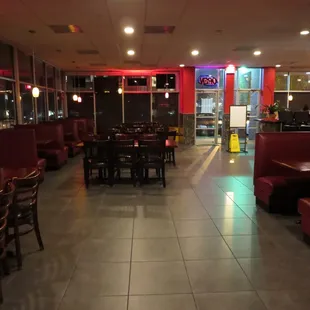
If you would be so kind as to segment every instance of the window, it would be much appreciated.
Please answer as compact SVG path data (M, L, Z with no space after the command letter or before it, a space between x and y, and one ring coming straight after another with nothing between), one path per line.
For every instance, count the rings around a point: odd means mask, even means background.
M35 81L36 85L45 86L46 86L45 73L44 67L44 63L40 60L36 58L35 59Z
M165 98L165 94L163 93L154 93L152 97L152 111L153 121L155 121L168 126L178 126L178 107L179 97L178 93L170 93L168 99Z
M0 129L7 128L8 128L13 124L15 124L15 98L14 87L14 83L9 81L3 80L0 79Z
M47 82L47 87L50 88L55 88L55 79L54 68L52 66L48 65L46 65Z
M73 101L72 97L73 93L69 93L67 94L68 106L68 117L76 117L89 118L93 118L94 114L93 97L93 93L81 93L80 95L82 99L82 102Z
M124 89L125 91L136 92L145 92L150 91L150 77L148 76L126 76L124 80Z
M310 91L310 75L303 73L297 74L299 73L291 73L290 76L290 90L298 90L296 91L306 90Z
M27 55L21 51L18 50L18 61L19 77L21 82L32 83L33 83L32 68L32 60L31 56Z
M280 72L276 73L276 79L275 86L275 90L284 91L288 90L288 73L287 73Z
M92 91L94 86L94 77L92 76L68 76L66 77L67 83L67 90L70 91L79 91L77 90L86 91Z
M43 122L47 120L46 117L46 94L45 89L40 88L40 94L36 101L37 101L37 114L38 122Z
M35 123L34 103L33 100L31 86L26 84L20 84L20 90L21 104L23 115L23 122L24 124Z
M289 95L292 95L292 101L289 101L289 109L294 112L303 110L304 107L307 106L310 108L310 92L290 92Z
M58 118L60 119L64 117L63 113L64 99L64 93L62 92L58 92L57 95L57 104L58 114Z
M196 89L200 90L202 89L206 90L211 89L222 89L224 86L224 69L208 68L199 68L195 70L196 84Z
M0 41L0 76L6 78L13 78L14 74L13 73L13 60L12 53L13 51L11 46L3 43L3 42Z
M55 92L51 90L48 90L48 103L49 109L48 113L49 117L49 120L55 120L56 118L56 114L55 97Z
M138 94L140 93L133 94L129 93L125 93L124 96L124 110L125 122L128 123L135 122L139 122L143 121L148 122L151 120L150 109L150 94Z
M237 72L236 87L238 89L260 89L261 87L261 79L262 73L261 75L262 70L260 69L243 68L239 68Z

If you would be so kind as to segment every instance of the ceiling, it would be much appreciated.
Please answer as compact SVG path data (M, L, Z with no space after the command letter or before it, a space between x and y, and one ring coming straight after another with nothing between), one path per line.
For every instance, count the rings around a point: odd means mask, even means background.
M1 7L0 16L0 37L29 52L33 51L43 59L65 70L84 71L89 70L96 71L114 68L132 68L176 67L183 62L186 66L223 65L230 63L237 65L258 66L273 66L278 63L282 64L282 69L289 68L294 71L310 69L310 35L303 37L298 34L304 28L310 28L310 0L285 1L281 0L262 0L258 1L244 0L222 0L218 1L196 0L57 0L50 1L34 0L0 0ZM76 24L82 29L83 33L56 34L49 26ZM144 34L144 26L175 26L173 34ZM131 36L124 35L123 28L128 25L135 27L135 33ZM136 55L130 58L125 52L130 48L136 50ZM194 58L189 52L193 49L198 49L201 54ZM258 57L252 56L255 48L262 50L262 55ZM93 51L93 54L78 54L79 50ZM28 30L35 30L34 34Z

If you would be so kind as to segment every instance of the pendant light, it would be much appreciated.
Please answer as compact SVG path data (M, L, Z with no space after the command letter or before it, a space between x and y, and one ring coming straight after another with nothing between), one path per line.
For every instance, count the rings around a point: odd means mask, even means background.
M75 83L76 77L75 75L73 78L73 88L74 94L72 98L74 102L75 100L75 102L78 101L78 97L76 93L75 92L75 85L76 87Z
M166 78L165 89L166 87L165 98L168 99L169 98L168 85L169 87L168 78L168 74L166 74Z
M32 95L34 98L38 98L40 94L39 88L37 87L36 86L36 79L35 64L35 55L33 50L33 67L34 81L34 85L35 85L32 89Z

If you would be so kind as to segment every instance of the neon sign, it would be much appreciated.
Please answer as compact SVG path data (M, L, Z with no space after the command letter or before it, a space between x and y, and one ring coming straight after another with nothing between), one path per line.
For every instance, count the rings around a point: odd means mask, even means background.
M201 75L200 77L199 75L197 82L203 86L216 86L218 83L218 79L211 75Z

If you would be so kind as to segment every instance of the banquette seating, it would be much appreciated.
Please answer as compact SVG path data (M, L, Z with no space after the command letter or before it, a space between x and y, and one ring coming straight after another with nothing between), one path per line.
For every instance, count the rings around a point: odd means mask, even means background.
M35 131L30 129L18 130L10 129L0 130L0 145L2 146L0 154L0 167L1 169L0 174L0 178L3 184L8 180L15 176L24 176L33 171L37 169L40 171L40 180L43 182L46 163L46 160L38 157L37 146L36 142Z
M296 213L298 206L298 199L309 196L310 184L310 174L305 173L301 174L288 168L282 167L274 162L274 160L308 160L310 152L310 133L304 132L283 132L281 133L258 133L256 136L255 153L254 174L254 193L258 204L269 212L276 213Z
M64 140L63 127L61 124L53 123L43 123L45 124L27 125L19 125L15 126L16 130L25 129L29 128L35 130L35 134L36 140L38 145L38 153L39 157L46 159L46 164L48 169L58 169L66 163L68 159L68 149L65 145ZM38 144L41 141L50 141L45 144Z
M310 198L303 198L299 200L298 207L298 211L301 215L302 216L301 225L304 238L305 241L310 244Z

